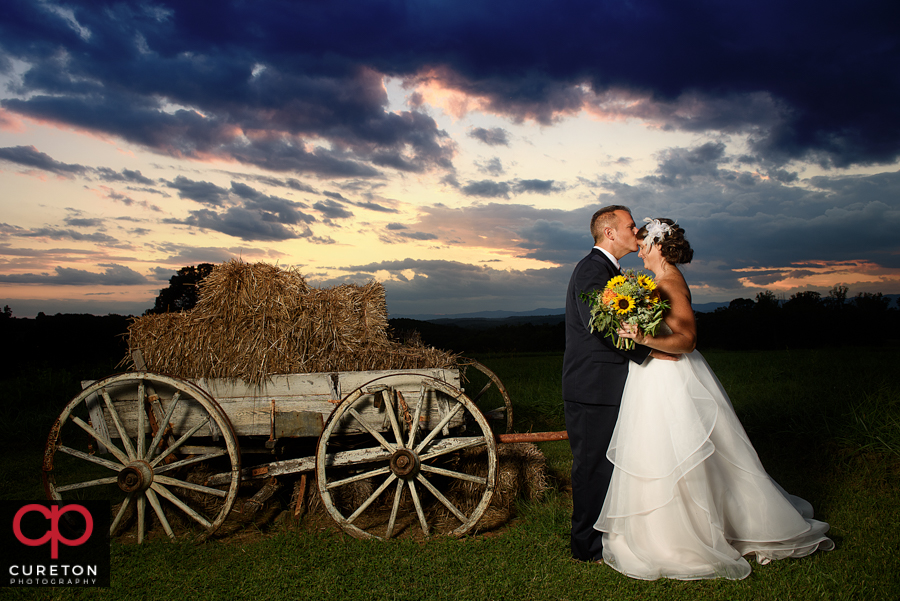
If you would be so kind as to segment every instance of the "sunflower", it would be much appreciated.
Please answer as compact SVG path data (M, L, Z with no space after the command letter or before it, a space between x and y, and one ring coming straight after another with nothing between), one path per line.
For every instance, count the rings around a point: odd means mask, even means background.
M615 287L626 283L626 278L622 275L617 275L609 280L606 287L611 289Z
M617 312L621 315L627 314L629 312L636 306L636 302L631 296L625 295L619 295L615 301L614 307Z
M638 275L638 282L641 287L650 292L656 289L656 284L654 280L650 277L644 274Z

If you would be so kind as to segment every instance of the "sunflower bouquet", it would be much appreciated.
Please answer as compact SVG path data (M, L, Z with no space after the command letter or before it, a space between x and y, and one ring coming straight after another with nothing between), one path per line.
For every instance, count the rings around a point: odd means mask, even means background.
M581 298L591 306L590 332L599 331L604 332L605 337L614 337L616 348L629 350L634 348L635 344L633 340L616 336L616 332L624 324L636 325L646 335L655 335L663 321L663 314L670 306L668 301L660 300L656 288L656 282L648 275L629 269L623 274L611 278L604 288L581 293Z

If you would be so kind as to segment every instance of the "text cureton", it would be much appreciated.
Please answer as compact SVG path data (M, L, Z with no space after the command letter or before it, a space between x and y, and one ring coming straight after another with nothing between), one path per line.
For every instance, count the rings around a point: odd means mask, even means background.
M97 576L97 565L91 565L86 566L82 565L54 564L48 565L36 564L38 565L11 565L9 568L9 575L14 577L25 576L48 576L52 577L61 576L81 576L85 575L92 576Z

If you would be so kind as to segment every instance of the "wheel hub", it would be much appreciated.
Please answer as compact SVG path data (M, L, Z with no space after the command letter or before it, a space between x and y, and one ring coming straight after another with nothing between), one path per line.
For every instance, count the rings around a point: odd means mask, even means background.
M131 463L119 472L117 479L117 483L120 489L126 493L141 492L149 488L153 480L153 471L150 465L144 461L136 461Z
M396 476L407 479L411 479L418 473L420 464L418 456L415 452L409 449L399 449L392 455L390 463L390 469Z

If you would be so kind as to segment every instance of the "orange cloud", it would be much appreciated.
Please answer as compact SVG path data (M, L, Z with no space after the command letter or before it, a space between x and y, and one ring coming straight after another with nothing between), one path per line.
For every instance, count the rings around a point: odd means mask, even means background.
M747 273L746 277L739 278L740 283L748 288L767 289L778 292L787 292L799 289L807 289L811 288L828 289L837 284L844 284L855 290L862 289L892 293L900 291L900 269L885 267L870 261L858 260L848 261L811 261L793 264L789 267L752 267L733 270L739 273Z

